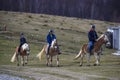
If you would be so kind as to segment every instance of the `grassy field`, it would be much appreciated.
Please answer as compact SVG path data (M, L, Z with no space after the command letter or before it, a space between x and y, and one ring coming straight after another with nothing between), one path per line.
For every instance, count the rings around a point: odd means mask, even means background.
M96 32L97 30L99 36L106 31L109 26L116 26L120 25L120 23L116 23L103 21L91 20L76 18L72 18L57 16L48 15L40 14L23 13L17 12L12 12L0 11L0 58L0 69L4 69L3 65L4 67L5 65L8 69L11 69L11 67L7 67L8 66L12 66L16 67L16 65L15 63L11 63L10 60L12 56L14 53L16 46L20 45L19 44L19 40L20 32L24 32L25 36L26 36L27 40L30 45L31 52L29 58L29 64L24 68L43 68L41 69L47 68L45 64L45 56L43 56L43 60L40 62L38 58L36 58L36 55L39 53L43 46L46 42L46 36L48 32L49 29L54 29L55 33L57 37L60 48L62 52L62 55L60 55L60 61L61 67L58 68L61 70L66 70L71 72L88 74L95 75L99 75L97 76L87 76L91 78L87 79L88 80L120 80L120 56L114 56L110 53L112 53L116 51L113 49L105 49L103 54L101 57L101 66L90 66L91 67L86 66L86 60L84 60L84 65L81 67L79 67L79 60L73 60L76 55L79 51L82 45L83 44L88 42L87 36L87 32L88 32L90 28L90 24L95 24L96 26ZM43 71L42 74L48 74L53 75L59 77L66 78L70 78L73 76L64 75L51 72L50 71L48 72ZM7 31L3 31L3 25L6 25L7 27ZM92 55L91 60L91 65L94 63L94 58ZM56 65L54 60L52 64ZM75 78L73 78L73 80L78 80Z

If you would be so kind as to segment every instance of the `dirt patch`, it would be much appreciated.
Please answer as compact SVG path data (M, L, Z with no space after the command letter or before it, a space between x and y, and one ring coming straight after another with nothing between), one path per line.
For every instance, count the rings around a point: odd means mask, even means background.
M0 74L0 80L26 80L28 79L19 78L21 77L16 77L11 75L5 74Z
M106 77L104 76L86 74L84 73L74 72L60 68L56 67L40 68L32 68L19 66L19 67L7 65L4 65L0 66L0 73L11 74L18 76L25 76L31 79L40 80L93 80L97 78L99 78L107 80L109 79L110 80L118 80L118 79Z

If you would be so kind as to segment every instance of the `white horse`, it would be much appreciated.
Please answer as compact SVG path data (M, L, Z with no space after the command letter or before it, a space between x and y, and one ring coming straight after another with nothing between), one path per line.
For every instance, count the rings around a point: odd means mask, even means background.
M16 50L11 60L11 62L14 62L16 58L17 62L18 67L19 65L19 57L18 56L20 55L21 56L21 63L24 67L24 64L27 64L28 60L28 56L30 53L30 49L28 44L26 43L24 44L23 44L20 50L20 54L19 53L18 55L18 47L16 47ZM24 59L25 56L25 61Z

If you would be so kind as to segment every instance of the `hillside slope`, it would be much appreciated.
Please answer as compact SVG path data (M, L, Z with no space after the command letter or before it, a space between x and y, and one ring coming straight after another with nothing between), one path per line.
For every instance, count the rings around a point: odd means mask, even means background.
M86 63L82 66L84 67L79 67L79 60L73 60L76 55L75 53L78 53L82 44L87 43L88 41L87 37L87 33L90 27L90 24L94 24L96 25L96 29L99 35L100 35L105 32L108 26L115 26L120 25L120 23L114 23L101 21L89 20L77 18L71 18L58 16L54 16L41 14L21 13L17 12L12 12L0 11L0 75L5 74L17 76L24 78L26 78L29 80L36 80L40 79L49 80L96 80L120 80L120 57L111 55L115 50L111 49L105 49L103 54L101 57L101 65L99 66L92 66L94 63L94 58L91 58L91 66L86 66ZM40 60L35 56L39 53L46 41L45 39L49 29L52 29L50 28L54 29L55 33L57 36L59 45L62 52L63 53L59 56L60 58L60 68L56 67L56 57L54 57L53 62L53 67L46 67L46 59L45 54L42 58L42 61L38 61ZM30 52L28 64L23 67L24 66L16 66L16 63L11 63L10 60L14 53L15 49L19 44L19 42L20 32L24 32L28 42L30 46ZM8 31L4 31L4 25L6 25L6 30ZM85 62L87 61L85 59L84 62ZM71 54L68 53L73 53Z
M12 36L16 36L17 39L19 39L19 34L20 32L24 32L26 35L29 41L36 42L45 42L46 36L48 32L49 29L54 29L58 39L60 45L62 45L62 49L67 49L63 51L69 51L69 48L71 51L75 51L76 48L78 50L80 45L84 42L85 44L87 41L87 33L90 28L90 24L95 24L96 26L96 30L99 34L100 35L106 31L108 26L115 26L120 25L120 23L114 23L103 21L91 20L76 18L72 18L56 16L40 14L23 13L17 12L12 12L0 11L0 24L1 28L4 24L7 26L7 30L17 34L12 34ZM75 49L73 48L74 46L75 48ZM64 48L65 47L67 48Z

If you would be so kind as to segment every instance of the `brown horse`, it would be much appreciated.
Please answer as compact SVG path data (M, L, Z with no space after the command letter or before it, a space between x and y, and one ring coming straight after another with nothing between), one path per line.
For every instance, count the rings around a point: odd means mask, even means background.
M14 62L16 58L17 64L18 67L19 65L19 54L21 57L21 63L24 67L24 64L27 64L28 60L28 56L30 52L29 46L26 42L25 44L23 44L20 50L20 53L18 53L18 47L16 47L16 50L11 60L11 62ZM24 56L26 59L27 60L24 60Z
M105 43L109 42L108 41L108 37L104 34L100 36L97 40L92 51L93 55L94 54L96 61L94 65L94 66L99 65L101 64L99 63L100 61L101 46ZM75 58L76 59L78 59L80 56L81 61L80 59L80 66L82 66L83 62L83 58L85 55L86 53L87 58L87 62L89 66L90 64L90 57L91 55L88 51L88 44L84 44L81 49L79 53Z
M57 65L59 68L59 50L58 46L57 41L55 38L52 42L51 46L49 50L49 54L47 55L46 56L47 61L46 59L46 65L49 66L49 65L52 66L52 60L53 56L56 56L57 60ZM39 57L40 61L41 60L43 53L47 53L47 45L44 45L43 50L42 48L41 52L36 56Z

